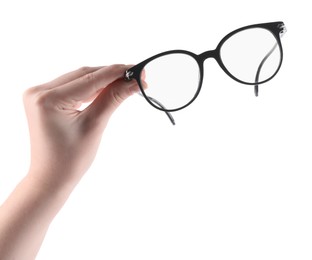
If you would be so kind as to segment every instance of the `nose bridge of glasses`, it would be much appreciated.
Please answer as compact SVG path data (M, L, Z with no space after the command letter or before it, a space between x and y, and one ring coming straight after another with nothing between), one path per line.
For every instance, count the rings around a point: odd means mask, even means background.
M200 59L204 62L205 60L209 58L213 58L216 59L217 57L217 51L215 50L208 50L210 51L206 51L202 53L199 55Z

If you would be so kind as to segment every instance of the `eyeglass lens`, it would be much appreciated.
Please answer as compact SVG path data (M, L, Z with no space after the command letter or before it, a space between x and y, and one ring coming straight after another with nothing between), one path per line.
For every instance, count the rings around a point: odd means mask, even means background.
M174 109L182 107L191 101L195 94L198 88L200 75L199 70L199 66L196 60L192 57L188 55L180 53L175 53L162 56L150 62L144 67L145 77L148 87L144 90L147 97L150 97L161 102L166 109ZM154 102L153 104L157 106Z
M220 54L222 62L230 74L232 74L237 79L246 83L255 84L259 82L265 81L272 77L278 69L281 59L281 52L275 37L269 30L261 28L253 28L251 29L247 29L235 34L225 41L220 50ZM257 73L259 74L257 79Z

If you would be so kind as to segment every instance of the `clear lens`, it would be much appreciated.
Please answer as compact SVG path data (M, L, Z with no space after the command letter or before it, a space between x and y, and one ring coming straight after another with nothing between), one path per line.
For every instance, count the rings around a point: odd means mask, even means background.
M253 28L241 31L235 34L225 41L221 48L220 53L221 59L228 72L236 78L246 83L256 84L256 83L265 81L273 76L278 69L281 61L281 50L274 35L269 30L261 28Z
M145 66L143 71L141 77L145 79L147 86L144 91L149 100L156 106L162 109L169 110L181 108L189 103L194 97L198 89L200 74L198 63L192 56L181 53L173 53L154 59Z

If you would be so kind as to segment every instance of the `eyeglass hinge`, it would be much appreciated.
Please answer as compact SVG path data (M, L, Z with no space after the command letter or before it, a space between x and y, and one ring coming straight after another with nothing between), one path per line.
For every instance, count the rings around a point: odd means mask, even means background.
M125 81L131 81L132 79L132 77L134 73L132 71L128 70L126 70L124 76Z
M280 35L281 37L284 36L284 35L287 31L286 27L284 23L282 23L278 25L278 27L280 30Z

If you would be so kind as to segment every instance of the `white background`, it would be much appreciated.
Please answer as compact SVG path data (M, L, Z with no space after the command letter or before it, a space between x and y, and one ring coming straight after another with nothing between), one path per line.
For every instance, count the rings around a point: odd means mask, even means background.
M260 87L260 96L255 99L252 87L239 84L228 77L213 60L206 61L203 87L199 97L190 107L174 114L177 125L173 127L164 114L154 109L142 98L135 96L127 100L114 115L105 133L95 161L51 226L37 259L213 259L312 259L312 212L311 207L312 187L312 144L311 27L309 1L264 0L260 1L136 1L59 1L11 0L0 2L0 84L1 92L0 115L1 120L0 137L0 202L4 200L22 177L27 173L30 156L27 123L23 112L22 92L29 87L48 81L66 72L85 66L105 65L115 63L137 63L159 52L174 49L184 49L197 53L213 49L224 35L238 27L261 22L284 21L289 32L283 37L284 62L278 75L270 82Z

